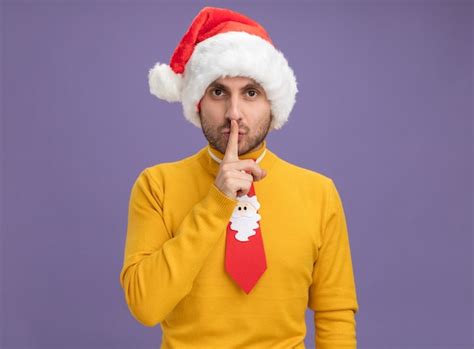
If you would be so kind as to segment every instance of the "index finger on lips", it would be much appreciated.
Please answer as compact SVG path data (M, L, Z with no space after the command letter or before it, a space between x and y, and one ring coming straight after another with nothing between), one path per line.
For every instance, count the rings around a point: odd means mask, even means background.
M238 139L239 127L238 123L234 120L231 120L231 128L227 145L223 160L226 161L235 161L239 160L238 155Z

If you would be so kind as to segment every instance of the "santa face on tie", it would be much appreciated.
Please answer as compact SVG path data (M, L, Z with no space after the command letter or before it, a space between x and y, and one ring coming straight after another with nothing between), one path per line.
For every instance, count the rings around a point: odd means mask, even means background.
M235 235L235 239L242 242L246 242L249 241L249 237L254 235L257 233L253 230L258 228L259 226L258 222L260 221L261 217L257 212L260 207L260 205L255 194L249 198L248 194L237 198L239 202L236 206L231 217L230 221L231 223L230 228L238 232Z

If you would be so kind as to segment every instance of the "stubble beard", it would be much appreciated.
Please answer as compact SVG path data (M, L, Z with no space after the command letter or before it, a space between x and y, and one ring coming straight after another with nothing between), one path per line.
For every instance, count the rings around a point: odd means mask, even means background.
M239 142L238 156L245 154L260 145L265 139L269 131L273 116L271 113L269 120L265 125L261 126L257 132L250 136L250 131L246 134L245 134L243 142ZM226 137L212 126L207 123L201 116L201 113L199 113L199 117L201 122L201 129L205 137L211 146L218 150L225 155L228 140L230 137L226 139ZM230 129L230 125L226 128Z

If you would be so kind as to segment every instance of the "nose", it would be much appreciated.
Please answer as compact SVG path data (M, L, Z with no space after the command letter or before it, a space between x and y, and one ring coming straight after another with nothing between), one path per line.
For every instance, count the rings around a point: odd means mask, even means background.
M237 95L233 95L228 99L226 115L226 119L228 119L230 125L232 119L236 120L240 125L240 119L242 118L242 114L240 108L240 104L238 98L240 97Z

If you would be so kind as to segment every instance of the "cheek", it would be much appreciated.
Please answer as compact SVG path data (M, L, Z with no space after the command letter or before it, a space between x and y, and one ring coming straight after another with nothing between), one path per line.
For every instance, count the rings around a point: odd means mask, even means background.
M211 123L214 124L218 123L219 125L223 122L224 118L225 112L224 108L219 103L215 103L211 100L202 99L199 104L201 112L201 116Z
M246 109L246 115L248 115L251 122L255 124L255 123L262 124L266 123L270 117L271 110L269 105L265 103L252 103L254 104L249 104Z

